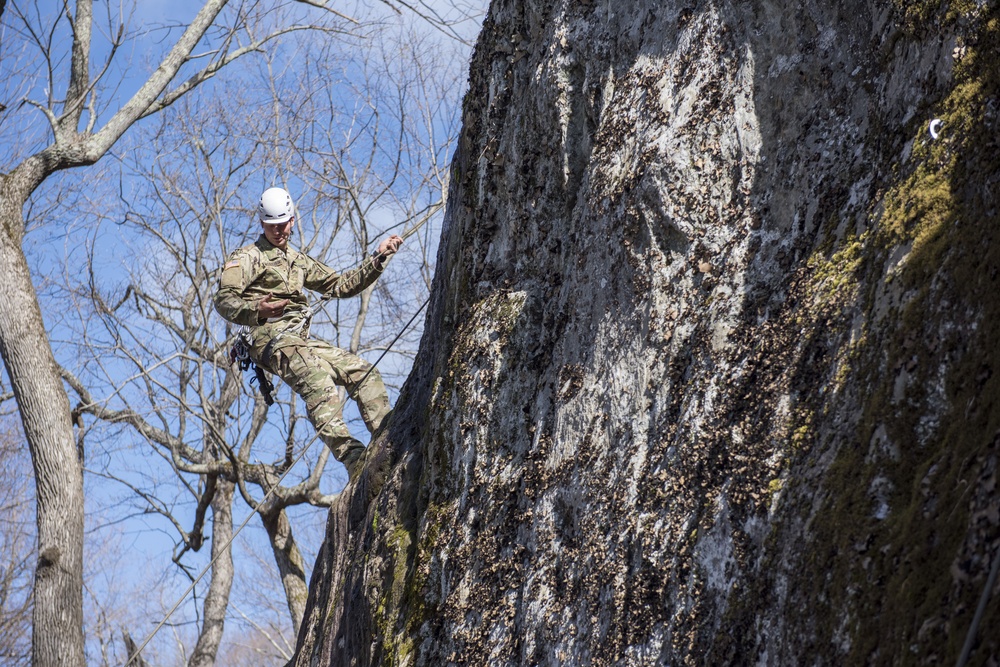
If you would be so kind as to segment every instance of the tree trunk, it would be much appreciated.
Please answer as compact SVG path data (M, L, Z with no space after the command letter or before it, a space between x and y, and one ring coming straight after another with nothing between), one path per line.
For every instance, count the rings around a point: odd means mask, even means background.
M138 647L128 631L123 629L122 631L123 641L125 645L128 664L132 667L149 667L149 665L138 652Z
M222 637L230 592L234 574L231 545L229 543L233 533L232 508L234 489L234 483L220 478L217 483L216 492L212 502L213 518L212 546L211 555L214 560L209 588L205 595L204 618L202 627L196 646L188 663L190 667L209 667L214 664Z
M303 617L308 593L304 562L293 536L291 526L285 511L281 509L260 515L267 531L283 585L294 632L297 636Z
M26 260L20 245L20 235L11 232L21 228L20 210L4 196L0 219L0 265L4 268L0 284L0 350L18 405L25 434L30 447L36 482L38 558L35 578L32 646L35 667L83 664L82 598L83 490L82 470L73 436L69 404L50 346Z

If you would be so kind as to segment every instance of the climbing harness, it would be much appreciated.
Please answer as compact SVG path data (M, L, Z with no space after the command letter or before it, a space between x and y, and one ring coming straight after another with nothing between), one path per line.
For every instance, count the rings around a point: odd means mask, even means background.
M252 367L256 378L250 380L251 386L255 379L267 406L273 405L274 386L262 368L254 362L250 356L249 352L252 341L250 334L250 326L240 325L237 331L234 342L229 353L230 363L238 365L240 371L245 371ZM270 357L269 350L272 340L265 349L265 359L263 363L267 363Z
M314 312L313 305L308 305L302 313L302 319L297 323L277 333L265 346L261 354L261 363L270 368L270 362L273 355L274 349L279 340L289 335L298 335L307 341L309 337L309 328Z

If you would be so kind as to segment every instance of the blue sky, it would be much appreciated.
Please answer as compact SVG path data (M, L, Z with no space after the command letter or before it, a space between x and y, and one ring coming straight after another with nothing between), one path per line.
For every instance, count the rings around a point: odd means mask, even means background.
M134 128L112 152L94 167L56 175L39 190L32 209L38 216L24 242L55 351L62 364L76 371L80 361L75 344L82 328L68 286L79 285L88 245L96 248L95 263L101 288L109 290L123 284L145 241L110 220L100 221L85 212L106 201L109 209L119 206L116 157L138 149L135 143L159 121L151 119ZM128 610L133 635L141 635L151 621L188 584L186 578L168 562L177 535L161 517L131 512L127 490L96 473L87 474L88 551L100 569L113 562L115 578L95 569L88 594L88 622L93 629L102 606L105 612ZM170 480L173 473L149 454L148 447L126 429L98 427L88 437L88 468L142 481ZM164 46L148 39L122 48L117 67L112 69L102 98L111 101L127 98L141 83L146 72L155 65ZM46 128L39 112L28 107L13 110L0 125L0 152L6 159L25 151L16 147L28 137L42 138ZM142 0L134 17L134 26L155 27L158 23L190 19L201 5L189 0ZM235 547L250 571L266 576L269 548L257 521L251 521ZM297 524L312 526L298 534L310 568L314 559L326 512L304 507L293 511ZM385 279L400 281L416 271L412 257L404 254L392 263ZM9 50L4 55L6 99L16 99L28 88L11 75ZM97 396L115 398L114 390L91 373L87 377L96 383L91 389ZM396 381L409 365L404 357L388 357L383 364L395 370ZM124 176L121 192L128 201L143 186ZM353 255L346 250L329 257L335 268L347 268ZM238 600L254 600L255 588L238 579ZM171 652L174 639L165 633L154 646L162 656ZM198 99L209 100L227 80L222 78L207 85ZM205 565L207 549L184 561L197 572ZM43 100L46 83L37 77L30 86L32 97ZM384 212L376 209L374 219L387 226L396 213L387 207ZM333 463L326 474L343 481L343 468ZM239 522L246 515L247 507L238 501L234 521ZM232 214L223 219L225 225L246 224ZM115 378L119 362L106 361L109 375ZM463 59L448 61L463 70L458 81L465 82ZM94 10L97 22L107 5L98 1ZM181 611L180 620L194 617L190 604ZM246 199L255 199L258 187L247 187ZM428 29L429 39L444 39L439 32ZM184 524L191 524L184 508L179 508ZM52 211L44 210L57 196L60 200ZM108 48L95 37L96 51ZM100 57L95 55L91 69L99 67ZM12 49L12 41L5 40L4 49ZM357 417L351 403L348 417ZM176 632L191 634L184 625ZM254 553L261 557L261 564L255 564ZM234 617L234 624L247 623Z

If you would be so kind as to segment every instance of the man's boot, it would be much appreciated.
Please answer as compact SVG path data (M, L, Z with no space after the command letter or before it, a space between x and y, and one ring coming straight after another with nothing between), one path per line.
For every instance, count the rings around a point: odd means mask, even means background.
M349 482L354 481L363 468L365 459L365 446L356 440L355 443L348 450L341 460L347 470L349 477Z
M386 431L391 422L394 411L390 409L384 416L379 424L372 433L372 442L382 433Z

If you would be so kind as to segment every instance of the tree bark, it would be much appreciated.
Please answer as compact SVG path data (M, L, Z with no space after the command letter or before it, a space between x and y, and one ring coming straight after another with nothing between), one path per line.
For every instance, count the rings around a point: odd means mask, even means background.
M90 81L89 66L92 26L92 0L78 0L76 6L76 14L73 24L73 32L74 36L69 81L63 115L58 125L58 131L70 137L76 134L85 104Z
M216 492L212 502L213 518L212 550L211 554L214 561L209 589L205 596L204 619L197 643L189 661L189 667L209 667L215 664L216 657L223 634L225 617L234 574L231 545L229 543L233 534L232 505L234 490L233 483L220 478L217 483Z
M305 575L305 565L301 554L294 539L291 526L284 509L260 514L267 531L283 585L295 636L297 635L304 615L308 591Z
M35 577L33 623L33 664L39 667L62 665L82 665L84 661L82 617L83 479L73 434L69 404L48 339L25 256L20 245L20 207L10 205L11 199L3 195L0 213L0 266L4 267L4 276L0 283L0 351L17 401L26 438L30 444L36 482L38 559Z

